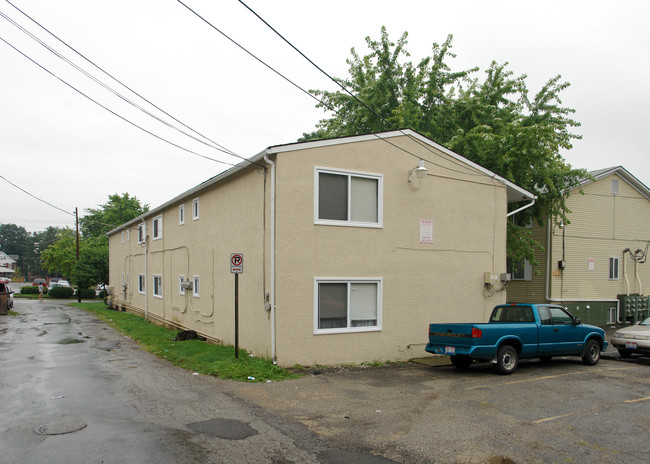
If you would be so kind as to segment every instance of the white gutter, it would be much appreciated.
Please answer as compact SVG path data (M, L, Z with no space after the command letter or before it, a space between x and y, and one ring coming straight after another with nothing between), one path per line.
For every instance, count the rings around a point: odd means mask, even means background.
M276 363L276 339L275 312L276 308L275 291L275 234L275 208L276 198L275 200L276 188L275 184L276 178L275 163L269 159L268 155L265 155L263 160L271 166L271 203L270 208L271 236L270 277L270 287L269 291L270 295L269 299L271 315L270 313L271 323L271 359Z
M536 200L537 199L533 199L532 202L522 207L507 214L507 218L519 212L531 207L535 204Z
M549 219L547 229L547 264L545 296L546 301L551 302L606 302L615 302L617 309L617 316L620 315L620 302L618 299L596 298L563 298L559 299L550 297L550 289L551 263L551 254L550 250L551 236L551 222Z

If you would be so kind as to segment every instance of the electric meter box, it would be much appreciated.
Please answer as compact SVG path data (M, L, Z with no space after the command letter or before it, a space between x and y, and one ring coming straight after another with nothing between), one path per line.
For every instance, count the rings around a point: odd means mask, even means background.
M499 274L497 273L489 272L485 272L484 275L484 282L485 284L496 285L499 281Z

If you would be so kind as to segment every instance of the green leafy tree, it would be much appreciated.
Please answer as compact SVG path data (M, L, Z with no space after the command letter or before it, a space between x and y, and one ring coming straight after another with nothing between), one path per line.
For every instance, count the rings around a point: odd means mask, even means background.
M83 246L80 246L79 260L72 269L71 280L80 288L89 288L98 283L108 282L108 242L101 237L94 238L87 238L83 240Z
M406 33L395 43L391 42L386 29L382 27L380 40L365 39L370 53L362 57L352 48L352 58L348 59L349 77L337 80L347 91L312 90L322 101L316 106L335 114L318 122L316 131L304 134L300 141L345 136L408 127L444 145L535 194L539 197L534 207L519 213L520 224L534 218L541 225L549 218L569 224L565 202L571 188L580 186L580 180L589 176L585 170L572 168L561 156L560 151L572 148L572 141L581 137L571 131L580 124L571 118L574 110L562 106L560 95L569 85L559 75L551 78L531 100L526 84L526 75L516 76L503 64L492 62L482 81L475 76L479 68L452 72L447 60L454 58L451 35L440 45L433 43L431 55L414 64L408 58ZM508 226L508 255L516 260L526 258L534 262L534 247L539 245L530 238L529 230L509 221Z
M76 263L76 234L72 229L66 228L60 230L57 235L57 241L42 252L42 258L41 262L43 267L51 274L56 275L60 275L69 280Z
M148 211L149 205L141 205L140 201L135 197L131 197L127 192L121 196L117 194L109 195L107 202L95 209L89 208L85 210L86 214L80 219L80 228L81 232L84 237L96 237L103 236L112 229Z

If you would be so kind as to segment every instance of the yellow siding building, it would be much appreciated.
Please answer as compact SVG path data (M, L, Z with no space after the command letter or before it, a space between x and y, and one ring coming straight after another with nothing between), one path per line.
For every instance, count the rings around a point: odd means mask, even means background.
M650 263L645 260L650 240L650 190L622 166L590 172L595 181L587 180L582 184L583 195L573 190L567 200L570 224L554 224L551 219L545 227L533 226L533 237L545 247L536 254L537 266L527 265L508 286L508 298L509 302L558 302L568 307L572 313L586 322L600 325L620 323L632 323L648 314L648 298L646 294L650 292Z

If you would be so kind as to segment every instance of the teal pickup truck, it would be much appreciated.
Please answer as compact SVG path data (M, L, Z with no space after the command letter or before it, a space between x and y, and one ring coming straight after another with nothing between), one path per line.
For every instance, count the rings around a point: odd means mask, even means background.
M429 353L449 355L453 365L460 369L467 369L473 361L494 363L497 372L501 374L511 374L516 368L520 358L537 358L548 360L555 356L581 356L584 363L588 365L594 365L600 360L600 352L608 348L604 330L599 327L583 324L561 306L548 304L509 304L495 306L488 323L476 323L429 324L429 341L425 349Z

